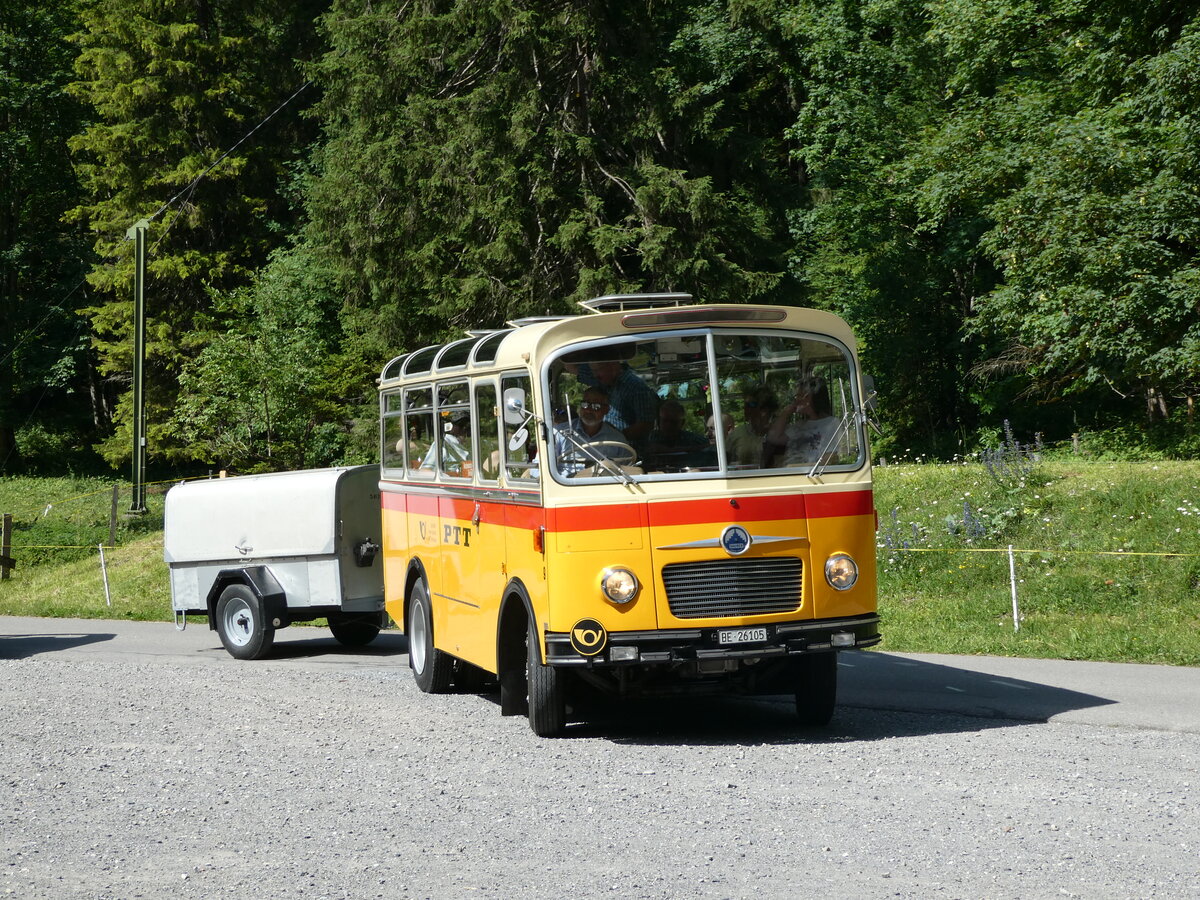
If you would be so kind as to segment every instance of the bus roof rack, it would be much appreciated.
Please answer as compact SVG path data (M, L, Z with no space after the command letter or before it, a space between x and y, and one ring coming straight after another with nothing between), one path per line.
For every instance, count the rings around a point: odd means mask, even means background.
M690 293L634 293L605 295L584 301L580 301L579 305L591 313L600 313L684 305L693 299Z
M542 316L531 316L523 317L507 321L506 324L514 328L519 328L524 326L548 322L560 321L571 317L562 315L546 315Z

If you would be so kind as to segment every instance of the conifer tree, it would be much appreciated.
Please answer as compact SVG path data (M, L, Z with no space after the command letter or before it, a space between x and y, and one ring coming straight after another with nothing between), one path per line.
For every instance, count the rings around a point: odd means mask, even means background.
M348 1L336 3L324 21L331 49L315 72L324 94L320 110L325 137L309 199L311 244L328 252L352 302L346 318L362 357L377 365L397 350L480 325L494 326L517 314L569 311L575 301L609 291L686 290L707 301L795 300L786 272L786 208L795 188L783 135L788 100L769 46L719 19L695 21L692 3L631 0L609 3L520 4L503 1L413 4L391 0L365 5Z
M12 0L0 6L0 472L17 470L22 463L16 432L24 428L25 465L37 465L38 455L75 461L75 455L63 451L78 443L77 434L89 430L87 328L76 312L85 295L80 287L87 250L81 234L59 222L63 211L74 202L77 189L66 147L67 139L82 127L82 109L63 90L71 76L72 49L66 38L76 27L74 3L67 0Z
M167 416L175 404L178 375L210 321L211 293L244 285L295 220L287 194L288 168L308 150L309 126L298 116L302 100L262 128L214 167L218 160L305 82L298 61L314 52L314 18L322 3L273 0L85 0L73 92L93 110L93 123L71 142L86 198L71 214L94 234L99 263L88 276L97 300L89 309L103 373L119 394L127 383L132 361L132 245L125 233L138 219L150 219L147 288L147 430L152 454L188 458L188 448L176 442ZM130 395L121 395L116 430L104 453L114 463L129 454Z

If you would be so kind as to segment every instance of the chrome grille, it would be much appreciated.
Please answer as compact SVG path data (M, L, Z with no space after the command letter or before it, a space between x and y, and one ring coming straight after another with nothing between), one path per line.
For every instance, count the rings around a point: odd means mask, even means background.
M671 612L676 618L699 618L753 615L788 612L798 609L801 604L802 560L792 557L772 557L676 563L665 566L662 573Z

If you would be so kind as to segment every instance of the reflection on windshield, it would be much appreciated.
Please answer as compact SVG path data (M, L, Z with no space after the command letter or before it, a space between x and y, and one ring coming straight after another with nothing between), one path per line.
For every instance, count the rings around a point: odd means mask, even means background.
M733 333L677 332L666 336L598 342L569 350L552 361L548 371L553 427L554 472L557 478L611 477L614 470L641 480L699 472L735 475L764 473L799 466L810 472L831 467L857 467L862 456L861 430L854 412L854 374L846 351L838 344L808 335Z

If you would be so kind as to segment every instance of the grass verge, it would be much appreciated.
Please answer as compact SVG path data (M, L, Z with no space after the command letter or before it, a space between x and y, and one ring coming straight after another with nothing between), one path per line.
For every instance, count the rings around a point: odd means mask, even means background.
M1200 464L1188 462L1104 463L1068 460L1038 461L1018 476L998 477L983 464L894 466L876 470L876 502L880 517L879 547L880 605L886 649L916 652L957 653L1200 665ZM1008 546L1013 545L1019 628L1014 629Z

